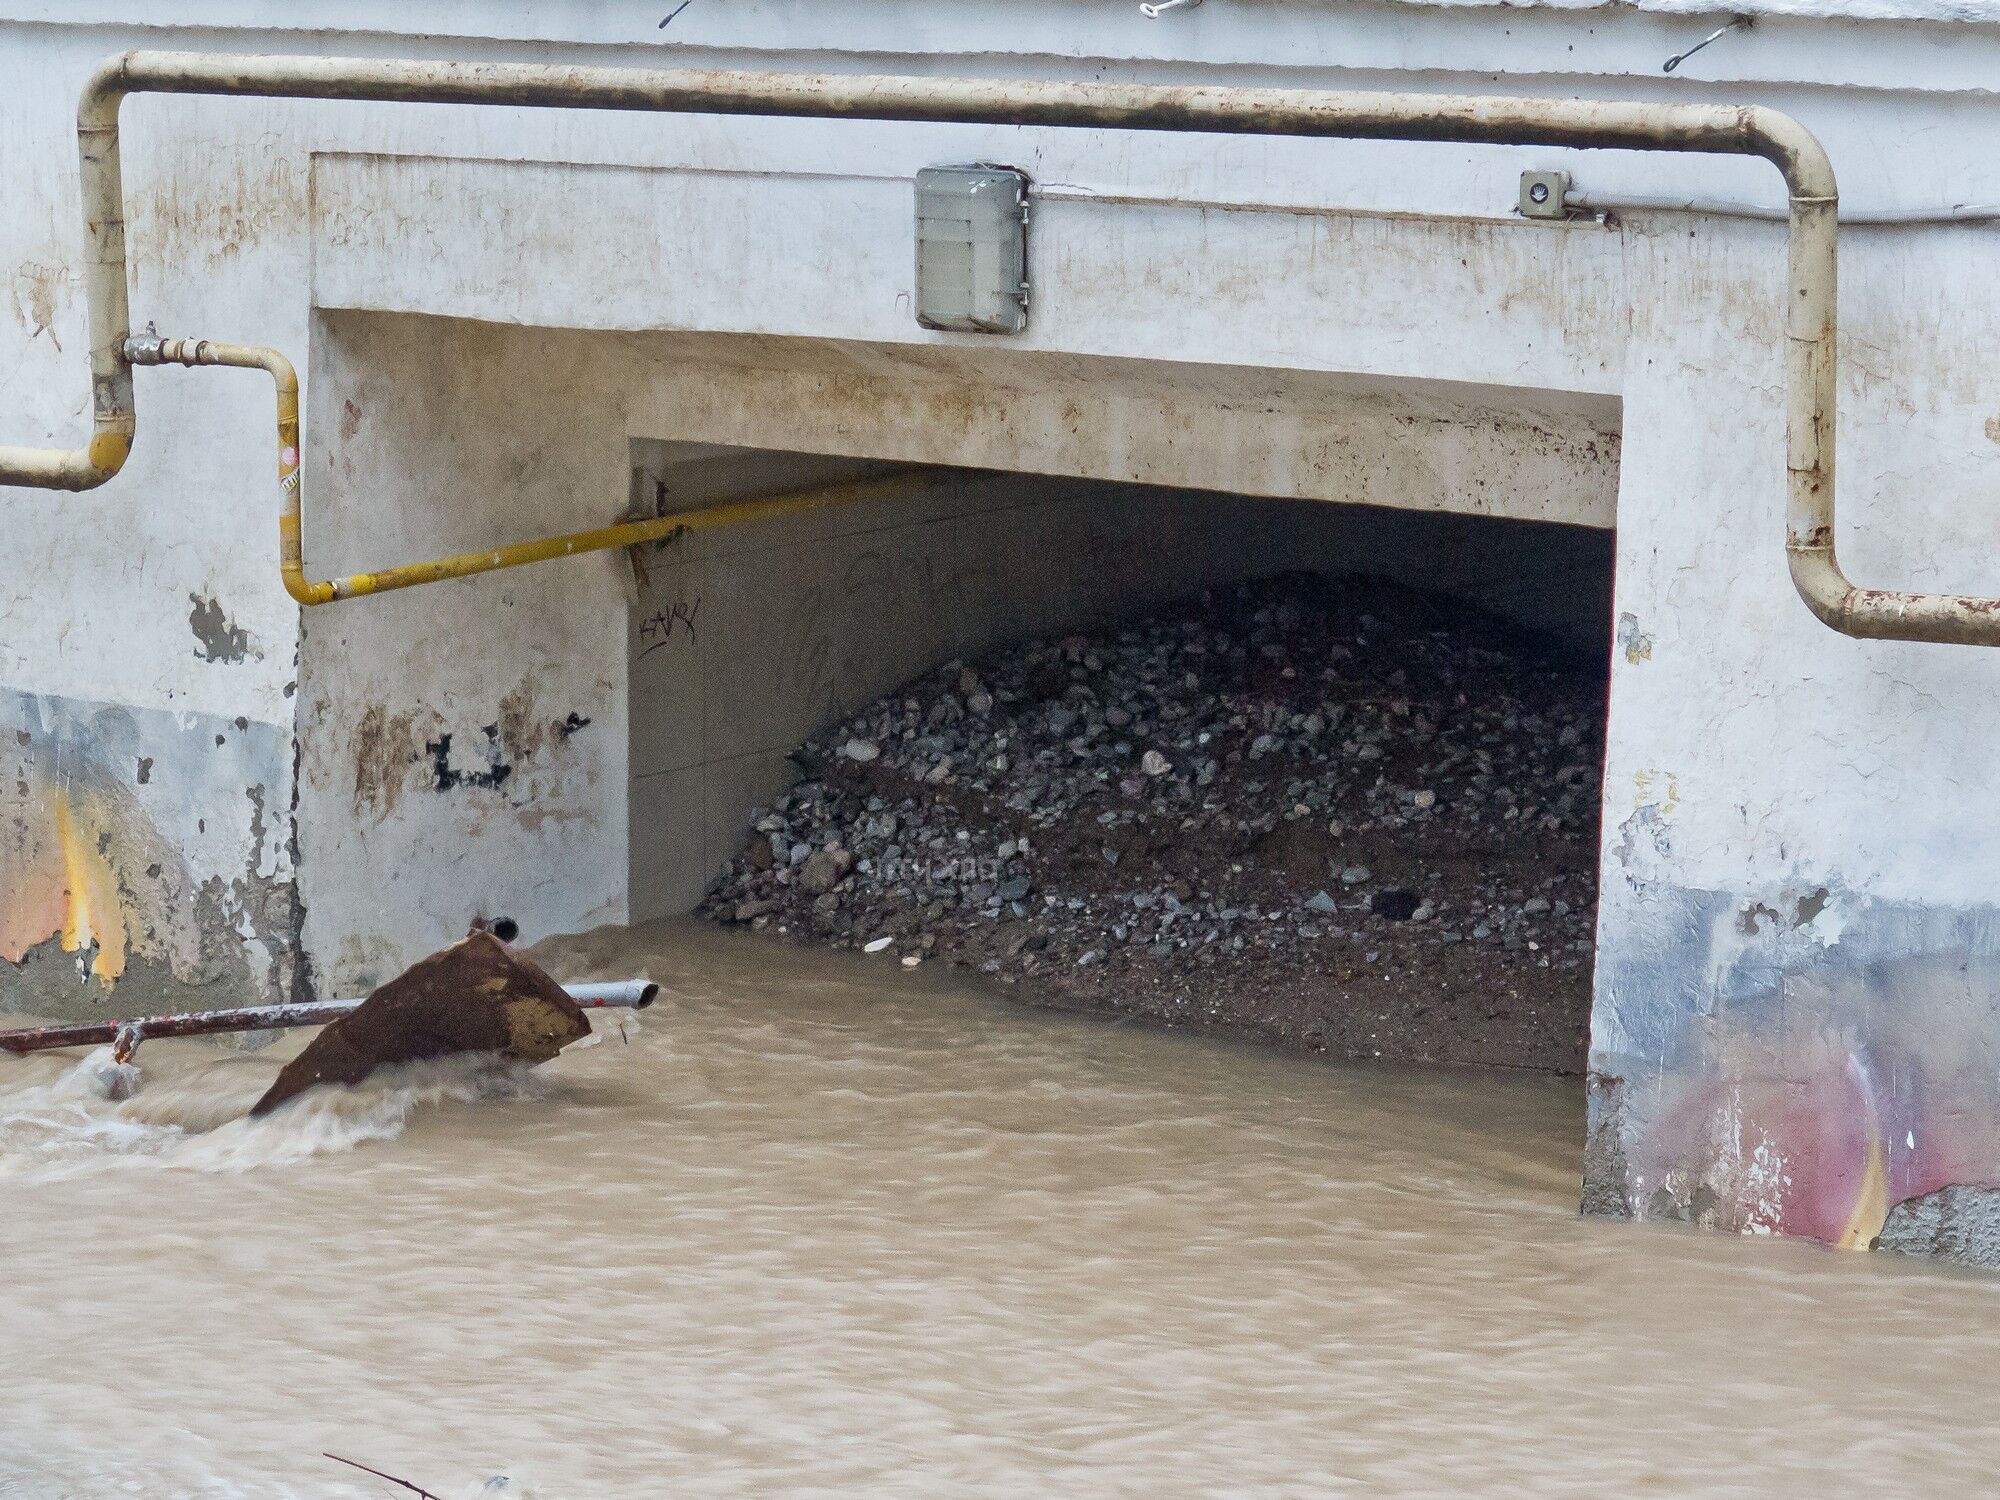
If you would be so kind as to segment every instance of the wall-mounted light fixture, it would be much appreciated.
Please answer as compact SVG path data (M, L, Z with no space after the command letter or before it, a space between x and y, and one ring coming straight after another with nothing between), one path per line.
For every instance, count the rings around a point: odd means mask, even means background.
M926 167L916 174L916 317L923 327L944 331L1014 334L1026 328L1028 302L1026 231L1028 213L1029 178L1018 170L998 165Z
M1526 219L1563 220L1575 216L1567 201L1571 179L1564 171L1527 171L1520 174L1518 211Z

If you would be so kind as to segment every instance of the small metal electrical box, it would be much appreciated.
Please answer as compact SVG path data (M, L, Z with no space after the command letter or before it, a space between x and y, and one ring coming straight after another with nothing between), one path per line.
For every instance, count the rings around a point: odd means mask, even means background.
M1519 212L1524 218L1560 220L1573 216L1565 201L1570 185L1568 173L1561 171L1526 171L1520 174Z
M1024 173L999 165L923 167L916 175L916 318L923 327L946 331L1014 334L1026 327L1028 295L1026 243L1029 180Z

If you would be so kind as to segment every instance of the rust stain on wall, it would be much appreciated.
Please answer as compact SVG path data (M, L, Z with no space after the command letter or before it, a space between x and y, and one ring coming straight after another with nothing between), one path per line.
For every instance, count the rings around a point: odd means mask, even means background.
M411 777L411 769L419 763L425 738L417 729L415 709L393 714L379 704L370 706L358 721L353 738L353 804L357 814L372 814L378 821L392 814Z
M30 775L25 767L17 772L4 819L5 843L0 848L0 959L20 964L35 947L55 939L62 953L74 955L107 990L126 972L130 931L124 890L110 854L118 842L119 814L87 789L54 784Z
M302 223L308 211L308 175L292 152L270 150L264 140L233 142L210 136L170 145L132 182L127 201L127 222L135 280L144 267L166 264L222 265L274 233L288 233Z
M63 932L68 910L68 895L60 853L54 839L27 818L9 816L0 828L0 924L0 960L19 964L31 948ZM15 789L18 800L25 802L28 788L24 784Z
M107 830L92 837L87 827L80 827L66 791L57 786L49 798L55 838L61 853L64 888L64 910L60 936L62 951L73 954L95 948L89 971L107 990L124 974L126 960L127 936L125 916L120 903L117 875L106 856L112 838Z
M54 331L58 289L64 285L64 272L59 265L29 263L14 273L13 298L17 318L32 338L47 334L58 351L63 349Z

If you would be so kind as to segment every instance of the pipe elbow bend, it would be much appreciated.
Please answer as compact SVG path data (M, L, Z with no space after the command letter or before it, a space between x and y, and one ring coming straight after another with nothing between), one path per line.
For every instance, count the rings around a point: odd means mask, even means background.
M332 582L308 580L301 568L288 566L283 569L283 581L287 594L301 607L314 607L332 602L339 597L335 586Z
M1829 546L1790 548L1789 557L1795 587L1815 617L1840 634L1862 640L1992 647L2000 646L2000 598L1862 588L1851 583L1840 570Z
M268 373L280 393L296 397L299 390L299 382L294 363L283 353L273 348L253 347L243 351L248 357L243 361Z
M1746 105L1737 112L1744 134L1756 144L1758 153L1777 166L1785 178L1790 197L1834 202L1838 199L1837 181L1830 157L1817 137L1795 117L1765 105Z
M94 488L104 483L121 471L132 451L134 432L130 426L102 426L93 436L85 452L86 465L91 476L88 481L76 488Z
M100 427L85 449L48 449L0 448L0 486L19 486L75 492L94 490L109 481L121 470L131 450L131 433L114 427Z
M79 131L115 129L122 100L131 90L132 66L138 54L129 50L108 57L91 72L80 94L77 119Z
M1857 634L1854 624L1854 603L1858 591L1842 572L1830 546L1821 544L1807 546L1793 545L1787 552L1790 575L1797 593L1816 618L1829 627L1843 634Z

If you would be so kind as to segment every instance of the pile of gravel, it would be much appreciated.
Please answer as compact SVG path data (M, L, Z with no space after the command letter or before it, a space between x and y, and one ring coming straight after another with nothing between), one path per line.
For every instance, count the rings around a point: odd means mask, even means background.
M1575 1067L1587 1012L1603 714L1601 661L1580 664L1463 604L1363 580L1289 576L1212 592L1182 608L1094 635L1028 644L972 666L953 662L879 700L799 752L804 779L767 812L702 909L711 917L916 963L937 956L1031 988L1035 999L1268 1037L1350 1054Z

